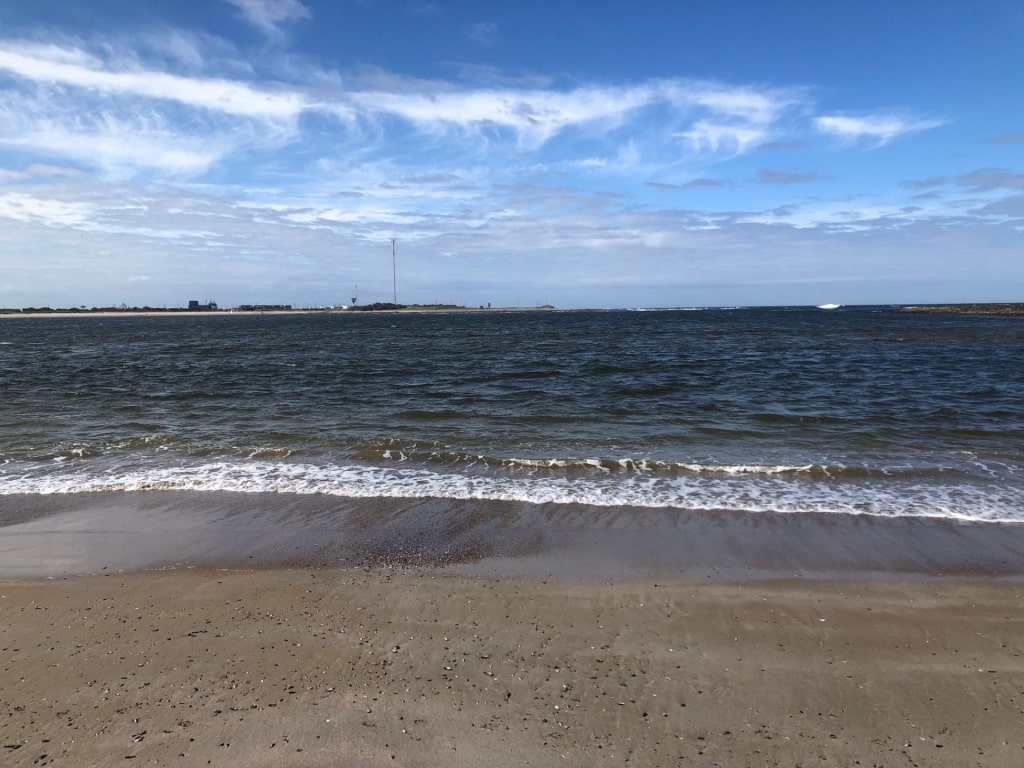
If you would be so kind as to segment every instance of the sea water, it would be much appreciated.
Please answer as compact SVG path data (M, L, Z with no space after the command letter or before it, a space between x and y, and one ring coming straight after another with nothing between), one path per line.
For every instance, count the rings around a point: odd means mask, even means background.
M905 313L886 307L618 311L566 311L173 315L0 319L0 495L75 494L166 489L327 495L360 498L428 498L782 514L808 512L1024 523L1024 320L1019 318Z

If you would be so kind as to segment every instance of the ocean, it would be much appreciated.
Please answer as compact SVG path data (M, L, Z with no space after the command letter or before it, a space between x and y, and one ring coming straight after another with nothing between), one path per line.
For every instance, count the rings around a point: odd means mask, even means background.
M664 510L727 511L763 515L806 513L1009 523L1024 523L1024 323L1020 318L903 313L888 307L845 307L827 311L811 308L738 308L687 310L264 314L193 316L14 318L0 320L0 497L23 497L169 490L323 496L351 499L429 499Z

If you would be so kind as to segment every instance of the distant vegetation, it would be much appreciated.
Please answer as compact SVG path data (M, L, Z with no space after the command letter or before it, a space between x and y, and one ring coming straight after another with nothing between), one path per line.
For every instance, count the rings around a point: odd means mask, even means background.
M347 308L352 311L368 311L391 310L395 310L406 309L405 305L383 302L377 302L372 304L362 305L354 305Z
M347 308L351 311L371 311L402 310L406 309L419 310L465 310L466 306L451 304L419 304L407 305L383 302L378 302L366 305L355 305Z

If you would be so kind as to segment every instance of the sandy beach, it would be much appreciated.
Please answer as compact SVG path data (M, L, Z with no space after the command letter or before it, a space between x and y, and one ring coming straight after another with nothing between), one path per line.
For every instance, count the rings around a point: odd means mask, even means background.
M1021 527L829 516L706 514L441 502L153 492L6 498L0 516L0 742L5 766L146 764L184 766L477 766L568 765L709 766L1018 766L1024 764L1024 589Z
M634 581L603 584L452 576L420 571L303 568L238 571L194 569L0 583L0 714L5 766L113 764L279 766L677 765L696 766L1020 766L1024 758L1024 590L1019 583L969 581Z

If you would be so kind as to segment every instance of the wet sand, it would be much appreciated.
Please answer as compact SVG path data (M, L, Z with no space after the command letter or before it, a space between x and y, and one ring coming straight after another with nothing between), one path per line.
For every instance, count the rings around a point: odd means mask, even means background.
M5 766L144 764L186 766L547 766L1019 766L1024 764L1024 526L651 511L420 501L390 501L169 492L4 498L0 508L0 754Z
M12 496L0 497L0 578L57 576L172 567L427 566L462 575L602 581L643 578L715 579L987 577L1024 580L1024 524L987 524L928 519L815 514L781 514L604 507L442 499L363 499L316 495L170 491L150 491Z

